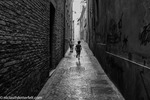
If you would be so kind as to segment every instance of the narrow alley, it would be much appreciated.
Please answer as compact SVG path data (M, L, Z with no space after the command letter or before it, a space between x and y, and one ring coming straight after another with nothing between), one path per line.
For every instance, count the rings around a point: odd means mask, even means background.
M91 51L88 47L88 45L84 42L82 42L81 46L82 44L83 48L81 54L81 58L80 63L76 57L76 53L70 53L69 49L65 56L61 61L54 72L51 77L47 82L38 96L38 97L42 97L42 100L124 100L124 99L118 90L114 85L109 79L103 70L101 66Z
M150 0L0 0L0 100L150 100ZM80 55L80 50L81 52L81 58Z

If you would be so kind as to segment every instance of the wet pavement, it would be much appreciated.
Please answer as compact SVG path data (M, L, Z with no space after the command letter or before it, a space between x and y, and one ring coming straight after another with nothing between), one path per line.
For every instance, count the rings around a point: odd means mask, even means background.
M99 63L95 57L94 57L87 44L86 43L82 43L83 48L81 52L81 59L80 63L75 56L76 55L75 50L72 54L68 51L65 56L61 61L57 67L55 71L45 85L39 94L38 97L42 97L42 100L125 100L117 89L109 79L101 67Z

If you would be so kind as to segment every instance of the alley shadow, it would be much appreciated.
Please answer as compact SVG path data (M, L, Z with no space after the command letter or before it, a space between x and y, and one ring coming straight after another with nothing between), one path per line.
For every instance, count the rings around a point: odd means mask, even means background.
M81 66L81 62L79 61L76 62L77 67L80 67Z
M82 65L81 67L81 63L82 62L78 61L76 63L76 71L80 73L84 71L85 69Z

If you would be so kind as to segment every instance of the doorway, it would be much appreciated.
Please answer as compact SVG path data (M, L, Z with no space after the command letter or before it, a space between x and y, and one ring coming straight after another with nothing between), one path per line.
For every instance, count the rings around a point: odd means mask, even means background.
M55 8L53 4L50 2L50 38L49 36L50 42L49 40L50 44L50 65L51 69L50 67L51 70L53 66L52 63L52 54L53 44L53 40L54 26L55 12Z

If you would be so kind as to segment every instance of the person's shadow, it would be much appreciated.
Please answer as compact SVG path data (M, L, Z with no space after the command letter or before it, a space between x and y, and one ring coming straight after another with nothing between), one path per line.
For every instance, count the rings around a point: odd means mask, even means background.
M77 67L80 67L81 65L80 61L76 62Z
M80 61L78 62L76 62L77 68L76 66L76 71L80 73L83 71L84 71L84 67L82 67Z

